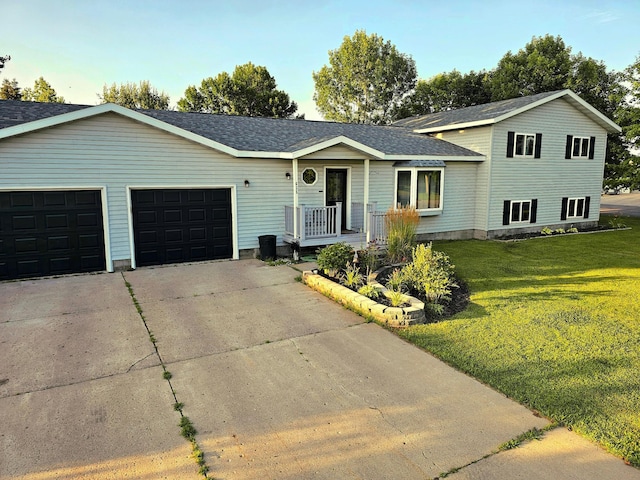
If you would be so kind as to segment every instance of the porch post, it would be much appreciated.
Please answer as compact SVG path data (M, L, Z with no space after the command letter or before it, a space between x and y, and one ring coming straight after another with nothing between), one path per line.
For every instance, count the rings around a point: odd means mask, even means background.
M293 190L293 208L294 212L293 227L294 240L300 238L299 234L300 226L300 218L298 212L298 181L299 177L298 170L298 159L293 157L292 162Z
M369 194L370 163L370 159L366 158L364 161L364 193L363 210L364 208L363 217L363 226L366 233L365 237L366 237L368 244L370 237L370 225L368 212Z

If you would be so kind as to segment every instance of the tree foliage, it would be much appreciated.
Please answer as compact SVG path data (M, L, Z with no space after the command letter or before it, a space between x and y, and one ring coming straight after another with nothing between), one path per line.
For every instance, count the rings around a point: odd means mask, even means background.
M0 69L4 68L5 64L7 61L11 60L11 58L8 54L7 56L0 56Z
M42 77L41 77L34 82L34 88L24 88L22 96L22 100L29 101L51 103L65 103L64 97L58 96L54 88Z
M2 84L0 87L0 100L22 100L22 95L21 88L19 87L16 78L11 81L5 78L2 82Z
M114 83L110 86L104 85L102 95L98 96L103 103L114 103L132 109L168 110L170 98L165 92L160 92L147 81L141 81L137 84L132 82L124 83L119 86Z
M365 31L358 30L352 37L345 36L343 42L339 48L329 51L329 66L325 65L317 72L312 73L315 84L314 100L318 110L328 120L353 123L386 124L391 122L407 96L416 85L416 68L414 60L408 55L400 53L390 42L375 34L367 35Z
M490 74L483 70L478 72L472 71L466 75L454 70L447 73L440 73L429 79L418 81L414 91L394 114L394 118L403 118L407 116L428 114L491 102L491 93L489 89Z
M178 110L186 112L197 112L258 117L291 118L297 110L297 104L290 100L288 93L277 89L277 85L275 80L264 66L257 66L250 62L243 65L236 66L231 76L226 72L219 73L215 78L209 77L202 80L200 87L190 86L186 89L184 97L178 101Z

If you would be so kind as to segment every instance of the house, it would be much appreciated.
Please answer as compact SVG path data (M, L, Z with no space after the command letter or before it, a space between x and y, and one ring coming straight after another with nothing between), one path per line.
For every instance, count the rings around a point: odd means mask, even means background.
M0 101L0 279L90 271L110 271L147 265L230 258L254 253L260 235L275 235L280 248L289 244L310 246L346 241L358 246L384 237L383 215L390 206L414 204L422 215L418 231L422 238L493 238L517 232L571 224L578 227L597 223L607 134L621 129L571 91L564 90L402 120L389 127L160 111L135 111L111 104L93 106Z

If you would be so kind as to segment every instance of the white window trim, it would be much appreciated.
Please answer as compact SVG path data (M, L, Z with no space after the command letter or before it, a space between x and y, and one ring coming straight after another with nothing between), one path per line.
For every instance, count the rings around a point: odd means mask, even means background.
M532 202L531 198L526 200L517 200L511 201L510 207L509 218L509 224L531 223L531 214ZM529 203L529 217L526 219L522 219L522 203ZM520 204L520 220L513 220L513 210L514 204Z
M513 158L535 158L536 142L536 134L529 133L515 132L513 142ZM518 136L524 136L524 145L523 152L526 152L526 137L529 136L533 137L533 147L531 154L522 153L524 154L517 154L516 152L517 140Z
M571 147L571 158L582 159L589 159L589 153L591 145L590 146L591 138L588 136L575 136L575 134L572 138ZM582 148L582 142L586 140L587 144L586 155L577 154L579 155L574 155L574 150L573 146L576 140L576 139L580 139L581 144L580 145ZM580 152L583 150L580 148Z
M436 172L440 172L440 191L439 206L438 208L416 209L421 215L433 215L441 213L443 209L445 177L444 168L414 167L403 168L395 168L394 199L394 205L397 206L398 190L398 172L411 172L410 203L411 206L416 207L417 203L417 173L423 171Z
M567 203L567 210L566 214L567 219L580 219L584 218L584 208L585 210L586 197L576 197L574 198L568 198ZM582 199L582 214L578 215L576 214L578 202ZM570 205L573 200L575 202L573 212L570 209Z

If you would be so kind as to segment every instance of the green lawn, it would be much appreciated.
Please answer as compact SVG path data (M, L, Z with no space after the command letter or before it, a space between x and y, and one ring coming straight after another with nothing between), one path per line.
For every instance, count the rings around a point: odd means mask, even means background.
M624 458L636 467L640 467L640 219L622 218L632 230L534 239L519 242L469 241L436 242L433 248L449 253L458 275L470 286L471 302L468 309L454 317L440 323L413 327L397 332L403 337L433 353L448 363L466 372L541 414L598 442L610 451ZM608 223L604 216L600 223Z

